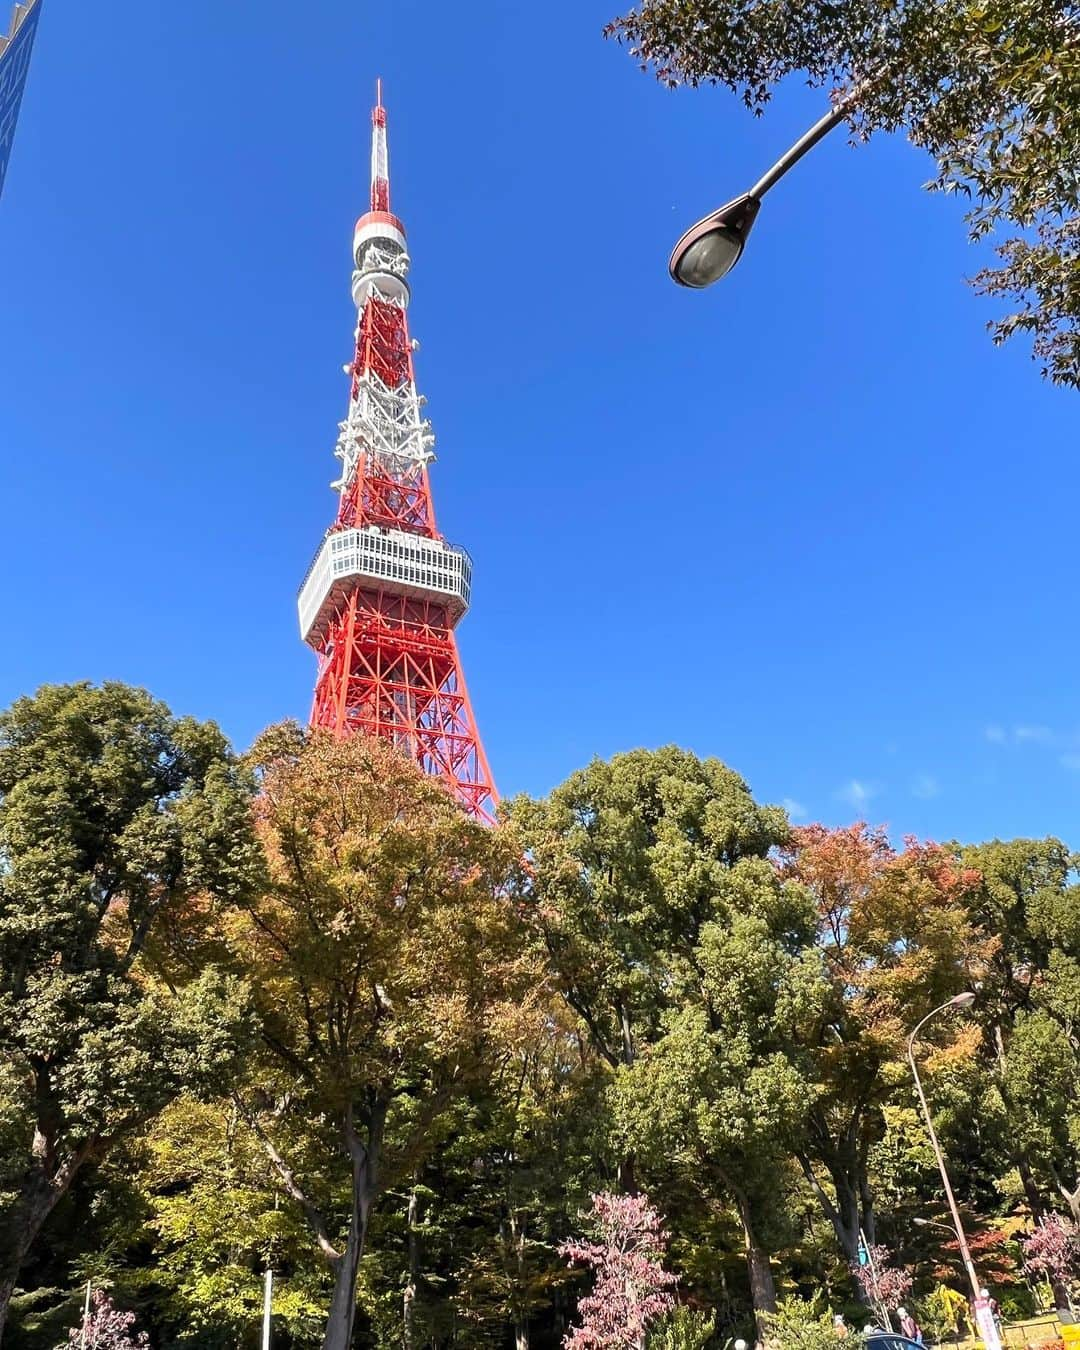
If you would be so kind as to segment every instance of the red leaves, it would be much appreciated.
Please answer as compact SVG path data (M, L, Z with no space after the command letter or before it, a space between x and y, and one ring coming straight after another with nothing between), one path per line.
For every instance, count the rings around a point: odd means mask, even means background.
M568 1261L586 1264L597 1273L593 1292L579 1300L578 1311L582 1324L572 1329L563 1340L567 1350L637 1350L644 1345L648 1326L675 1306L671 1291L677 1278L663 1269L662 1262L668 1239L659 1214L642 1195L619 1196L609 1193L593 1194L591 1216L600 1241L567 1241L558 1250Z
M1080 1270L1080 1228L1058 1215L1052 1215L1038 1224L1034 1232L1022 1242L1025 1274L1043 1276L1057 1283L1067 1284Z

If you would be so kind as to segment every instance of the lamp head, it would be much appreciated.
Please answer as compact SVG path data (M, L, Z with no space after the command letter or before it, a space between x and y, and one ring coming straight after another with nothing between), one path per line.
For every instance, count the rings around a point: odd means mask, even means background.
M956 995L949 1003L949 1007L961 1008L970 1006L975 1000L976 996L975 992L969 990Z
M759 198L747 193L723 206L691 227L678 241L669 259L669 272L676 283L694 289L704 289L726 275L739 260L760 206Z

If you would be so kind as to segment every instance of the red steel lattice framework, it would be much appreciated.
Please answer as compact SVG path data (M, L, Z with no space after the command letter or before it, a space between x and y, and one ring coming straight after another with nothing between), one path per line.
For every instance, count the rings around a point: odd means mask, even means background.
M339 735L366 734L384 737L415 758L426 772L442 777L469 814L491 822L497 798L464 680L454 629L468 607L472 565L466 552L449 544L437 531L428 471L434 440L417 392L407 317L409 261L403 223L391 213L385 113L380 93L372 118L371 209L356 223L352 293L358 310L355 357L345 371L351 376L349 410L335 452L342 461L337 515L310 568L298 598L302 636L320 657L310 723Z

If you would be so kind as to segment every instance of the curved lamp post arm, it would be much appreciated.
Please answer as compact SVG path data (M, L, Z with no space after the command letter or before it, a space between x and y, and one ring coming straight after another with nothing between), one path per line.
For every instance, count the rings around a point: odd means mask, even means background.
M818 120L749 190L747 195L759 201L788 171L832 130L844 121L854 101L850 93Z
M971 994L959 995L934 1009L919 1022L909 1036L907 1044L907 1057L915 1084L923 1115L937 1161L960 1249L971 1287L973 1300L980 1299L980 1286L941 1148L933 1124L930 1110L915 1060L914 1047L919 1032L926 1023L941 1012L950 1008L968 1006L975 996Z
M848 91L801 137L773 165L749 190L695 223L678 241L669 260L669 274L678 284L695 289L704 289L731 270L740 257L764 196L782 177L832 130L843 122L869 83L864 79Z

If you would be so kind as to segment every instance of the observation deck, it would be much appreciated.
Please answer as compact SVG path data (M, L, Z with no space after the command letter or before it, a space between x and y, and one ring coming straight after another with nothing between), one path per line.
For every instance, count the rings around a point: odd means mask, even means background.
M472 563L468 553L441 540L392 529L369 526L332 532L325 538L308 571L297 598L302 639L317 650L335 613L358 583L361 587L441 603L446 607L449 626L454 626L470 606Z

